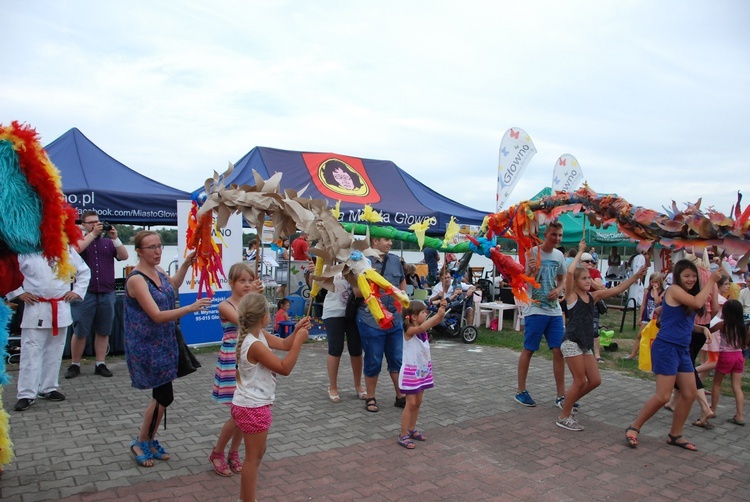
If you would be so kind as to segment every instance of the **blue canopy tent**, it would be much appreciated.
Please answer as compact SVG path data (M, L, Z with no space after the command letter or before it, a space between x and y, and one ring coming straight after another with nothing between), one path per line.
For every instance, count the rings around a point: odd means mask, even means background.
M74 127L45 147L49 157L61 173L64 193L67 201L81 213L87 210L95 210L101 219L113 223L151 225L177 225L177 200L190 199L190 194L155 181L134 171L110 156L93 143L78 128Z
M293 189L299 191L308 186L303 196L318 199L327 199L331 207L341 200L342 222L357 222L365 204L369 204L384 217L383 224L405 231L410 225L431 217L437 219L432 231L443 234L451 216L455 216L459 225L480 225L489 211L480 211L458 203L435 192L408 174L391 161L364 159L335 154L291 151L262 147L255 147L235 164L235 169L225 180L225 184L254 185L253 170L266 180L278 172L282 173L281 189ZM203 188L199 188L196 193L202 192Z

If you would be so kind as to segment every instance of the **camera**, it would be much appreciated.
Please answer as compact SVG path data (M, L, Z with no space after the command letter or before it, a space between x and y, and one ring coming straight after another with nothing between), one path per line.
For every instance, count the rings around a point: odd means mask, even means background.
M596 304L596 307L600 315L602 315L606 314L608 310L608 306L607 305L603 300L599 300Z
M103 226L103 233L106 233L113 229L113 225L107 221L104 221L102 222Z

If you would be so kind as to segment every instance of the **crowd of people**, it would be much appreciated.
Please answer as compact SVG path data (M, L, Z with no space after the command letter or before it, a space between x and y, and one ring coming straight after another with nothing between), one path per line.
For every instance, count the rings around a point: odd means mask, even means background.
M701 268L693 258L676 262L667 288L659 272L650 275L640 303L641 330L653 319L660 320L660 332L650 349L657 389L626 431L625 442L635 449L641 428L662 407L674 412L667 443L693 451L698 448L683 436L683 428L695 399L701 406L701 417L693 424L710 429L724 377L729 377L737 408L729 422L744 426L742 378L748 341L747 324L750 313L749 288L732 290L730 276L721 261L707 260ZM322 318L327 331L328 400L340 403L339 368L345 345L350 357L353 391L370 414L381 410L376 391L384 360L394 391L394 406L403 408L397 444L411 450L428 437L416 426L425 391L435 386L428 332L443 321L447 306L461 294L472 297L474 285L455 282L449 267L456 261L447 255L441 268L439 253L424 251L428 272L426 280L391 251L391 239L373 238L370 246L379 253L370 265L398 289L431 287L427 302L413 301L402 313L390 296L382 296L383 307L393 315L393 324L385 329L375 319L357 291L338 273L323 302ZM298 320L288 337L273 336L265 327L288 321L288 300L281 298L273 323L261 282L247 260L231 266L228 276L231 295L218 306L223 337L216 364L212 392L213 399L229 408L208 461L219 476L241 475L241 500L255 500L258 473L271 423L277 375L290 375L312 325L308 316ZM601 384L597 343L599 302L622 293L644 279L650 264L644 254L632 261L638 268L613 288L603 285L595 250L582 241L568 261L559 249L564 230L559 223L548 224L542 244L528 251L525 271L541 285L531 290L533 302L524 311L524 343L518 361L515 401L529 408L537 405L525 385L532 357L540 348L543 336L551 352L556 397L554 405L561 409L555 425L572 432L585 430L578 420L579 401ZM105 229L95 213L84 213L82 223L86 233L78 245L81 255L70 249L77 272L72 288L54 277L54 271L40 254L18 258L25 279L22 288L8 295L26 304L22 325L23 350L18 381L17 411L27 410L37 398L62 401L58 379L65 337L55 335L73 323L75 333L71 347L72 362L64 378L80 376L81 352L89 335L94 337L96 376L111 377L103 353L112 325L114 261L128 258L114 228ZM156 460L169 461L170 455L155 437L159 425L174 398L172 383L176 378L179 352L177 322L183 315L210 307L210 298L200 299L189 305L177 306L175 290L193 264L195 255L190 253L171 278L160 266L163 247L159 234L141 230L134 239L138 263L125 282L124 324L126 360L133 387L152 391L130 450L139 466L152 468ZM311 259L307 237L304 233L281 250L296 259ZM707 393L700 378L714 370L713 388ZM622 260L614 251L608 258L609 267L621 267ZM565 388L565 364L573 381ZM703 363L695 367L700 354L707 354ZM637 356L638 342L628 358ZM271 350L287 352L282 358ZM244 462L239 453L244 441Z

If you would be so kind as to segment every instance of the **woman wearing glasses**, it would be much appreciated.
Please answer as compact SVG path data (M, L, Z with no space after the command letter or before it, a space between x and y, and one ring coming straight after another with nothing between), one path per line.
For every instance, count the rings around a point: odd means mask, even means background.
M160 265L163 247L160 236L153 231L141 231L135 236L134 243L139 262L127 279L124 315L125 349L127 363L133 387L140 389L152 389L152 399L144 414L138 437L131 444L131 450L139 466L150 467L154 465L154 459L169 460L169 455L155 439L157 427L173 398L172 382L177 376L178 347L175 335L175 322L182 316L208 307L212 301L208 298L199 299L191 305L175 308L175 291L183 280L194 259L194 253L188 255L173 277L168 277Z

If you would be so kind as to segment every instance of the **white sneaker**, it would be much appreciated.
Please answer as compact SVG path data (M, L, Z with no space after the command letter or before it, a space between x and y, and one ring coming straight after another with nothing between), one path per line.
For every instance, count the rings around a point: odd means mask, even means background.
M557 426L571 431L583 431L584 427L577 422L572 416L562 419L558 419L556 423Z

